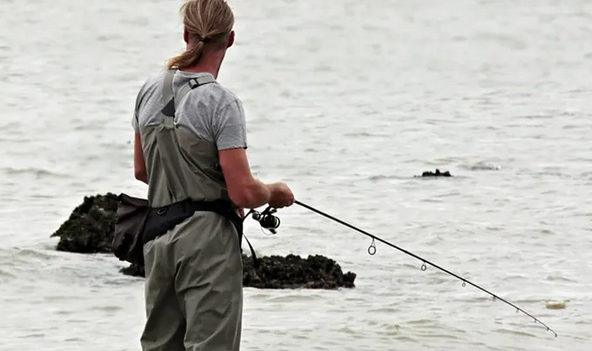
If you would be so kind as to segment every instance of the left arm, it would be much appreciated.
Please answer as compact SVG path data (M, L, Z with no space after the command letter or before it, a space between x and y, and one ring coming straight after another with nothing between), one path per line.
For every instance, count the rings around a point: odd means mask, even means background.
M134 174L136 179L148 184L148 178L144 159L143 152L141 144L141 138L139 133L135 133L134 142Z

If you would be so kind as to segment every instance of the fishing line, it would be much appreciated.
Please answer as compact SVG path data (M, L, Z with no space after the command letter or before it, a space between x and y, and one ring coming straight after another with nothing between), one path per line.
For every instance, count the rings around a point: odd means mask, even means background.
M425 271L427 268L426 263L462 281L462 286L464 287L468 284L492 296L494 301L496 300L500 300L516 309L516 313L521 312L533 319L535 323L539 323L545 327L549 331L550 331L557 337L557 333L544 323L526 311L510 302L487 290L458 275L427 260L376 236L323 212L301 202L296 200L295 204L299 205L309 210L332 220L359 232L373 238L368 250L369 255L374 255L376 252L375 240L379 241L419 260L422 261L421 271Z

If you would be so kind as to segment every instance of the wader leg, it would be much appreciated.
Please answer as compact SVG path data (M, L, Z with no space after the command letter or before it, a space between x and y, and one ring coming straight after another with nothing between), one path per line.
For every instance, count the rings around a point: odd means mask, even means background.
M170 263L174 261L170 257L172 250L167 246L171 233L144 244L145 272L146 279L145 284L146 315L147 319L140 341L143 351L185 351L183 340L185 332L185 320L176 296L174 286L174 269Z
M242 289L243 267L237 232L231 223L215 214L203 214L197 218L193 218L188 226L184 224L178 227L175 246L177 262L177 271L175 285L179 300L184 308L187 324L185 343L186 351L240 351L243 299Z

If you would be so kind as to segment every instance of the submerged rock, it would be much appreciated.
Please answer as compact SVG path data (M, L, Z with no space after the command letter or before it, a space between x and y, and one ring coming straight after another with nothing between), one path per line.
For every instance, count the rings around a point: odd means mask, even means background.
M134 264L130 264L130 266L120 269L120 272L126 275L133 276L141 277L145 277L145 275L144 266L142 266Z
M298 288L317 289L353 288L356 274L351 272L343 273L340 266L332 259L319 255L310 255L306 258L291 254L284 257L277 255L258 257L259 267L255 270L252 258L243 253L243 286L264 289L294 289ZM111 253L111 243L113 239L115 218L118 203L117 195L110 193L103 195L90 196L84 197L83 203L76 207L70 216L50 237L60 237L56 250L78 253ZM144 267L132 264L120 270L123 274L140 277L144 277Z
M421 176L422 177L452 177L452 176L449 171L442 172L441 173L439 169L436 169L435 172L427 171L423 172ZM414 176L417 177L419 176Z

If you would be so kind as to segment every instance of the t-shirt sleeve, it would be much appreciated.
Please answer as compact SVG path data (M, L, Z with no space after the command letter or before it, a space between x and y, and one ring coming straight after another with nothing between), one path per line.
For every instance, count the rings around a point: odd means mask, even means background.
M140 133L138 121L138 117L137 110L136 110L133 115L131 122L132 127L135 133Z
M139 112L140 98L142 93L142 89L141 88L136 97L136 98L134 106L134 110L131 122L132 127L135 133L140 133L139 122Z
M236 148L247 148L246 125L245 115L241 100L235 99L223 107L218 115L214 117L213 126L213 134L218 150L222 150Z

